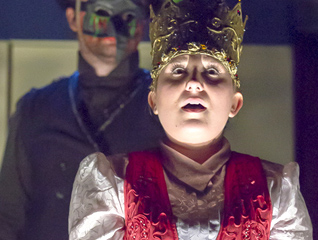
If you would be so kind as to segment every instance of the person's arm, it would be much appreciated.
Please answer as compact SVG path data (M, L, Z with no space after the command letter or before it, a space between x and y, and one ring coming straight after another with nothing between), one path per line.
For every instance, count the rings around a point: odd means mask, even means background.
M21 131L21 127L23 124L22 105L21 100L16 113L11 117L9 125L9 132L5 152L1 169L0 178L0 240L15 240L20 238L23 234L23 230L25 226L25 219L26 211L30 195L30 187L31 183L30 174L30 167L28 163L23 142L20 136Z
M310 218L303 198L299 188L299 168L297 163L293 162L286 165L283 170L283 177L281 185L281 189L277 203L273 203L273 219L271 225L271 229L270 240L292 239L295 240L312 240L312 227Z
M123 179L116 176L109 162L102 153L96 153L85 158L81 163L74 182L70 206L69 219L69 239L74 240L89 239L93 240L98 239L112 239L116 240L123 239L125 222L124 221L125 213L124 215Z

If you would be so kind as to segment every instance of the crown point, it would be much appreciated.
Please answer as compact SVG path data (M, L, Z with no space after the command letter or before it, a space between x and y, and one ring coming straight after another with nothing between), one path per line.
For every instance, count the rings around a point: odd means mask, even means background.
M179 53L185 53L194 51L197 52L205 52L213 56L217 56L227 67L233 78L236 71L236 65L239 61L239 56L241 53L241 44L245 30L246 17L244 23L242 17L243 13L241 9L241 0L237 0L238 2L234 8L230 8L224 9L224 13L220 14L218 9L209 8L209 2L215 0L206 0L202 1L192 0L161 0L156 13L152 10L152 4L150 7L151 12L150 33L150 37L152 44L152 61L154 69L161 69L171 59L168 57L174 57ZM185 44L189 44L189 40L199 43L194 47L186 49ZM203 19L200 10L207 6L207 15ZM223 0L217 0L217 2L223 2ZM155 75L159 72L154 72Z

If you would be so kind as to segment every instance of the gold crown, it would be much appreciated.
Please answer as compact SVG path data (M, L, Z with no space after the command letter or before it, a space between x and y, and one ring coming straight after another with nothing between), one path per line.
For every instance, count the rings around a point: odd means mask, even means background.
M164 0L163 4L157 10L150 4L150 37L152 49L151 52L153 69L151 73L153 80L152 89L155 85L161 70L169 63L171 59L179 55L186 54L204 54L209 55L221 61L228 70L238 88L240 85L237 75L237 68L242 50L242 43L247 17L243 21L240 1L231 11L223 1L215 0Z

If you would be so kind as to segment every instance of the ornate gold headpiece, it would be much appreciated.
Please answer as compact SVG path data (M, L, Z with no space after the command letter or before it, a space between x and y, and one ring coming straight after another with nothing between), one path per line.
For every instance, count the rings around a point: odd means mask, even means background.
M151 73L153 80L152 88L156 86L156 82L161 70L169 63L171 59L179 55L188 54L205 54L213 57L221 61L228 70L238 88L240 84L237 74L237 66L239 62L242 49L242 43L247 17L243 21L240 1L231 11L225 4L223 0L164 0L162 5L155 7L150 4L150 37L152 48L151 52L153 69Z

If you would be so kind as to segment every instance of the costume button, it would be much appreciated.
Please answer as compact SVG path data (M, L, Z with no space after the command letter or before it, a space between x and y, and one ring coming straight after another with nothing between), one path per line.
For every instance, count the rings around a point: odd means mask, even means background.
M62 162L63 163L60 163L61 170L64 171L66 170L66 164Z
M63 194L60 192L56 192L56 197L59 199L64 199L64 194Z

